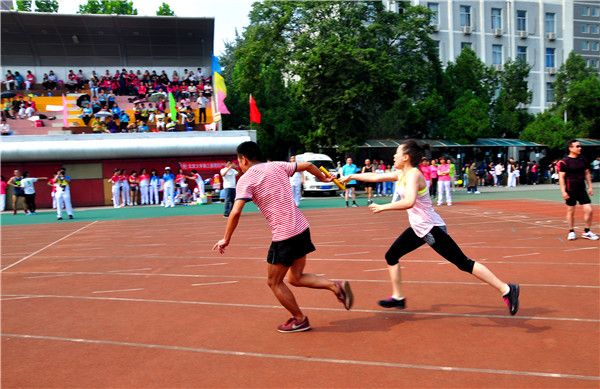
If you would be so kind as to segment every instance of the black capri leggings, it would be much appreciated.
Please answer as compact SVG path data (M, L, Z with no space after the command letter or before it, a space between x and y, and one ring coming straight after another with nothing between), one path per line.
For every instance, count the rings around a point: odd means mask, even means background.
M472 273L475 262L468 258L454 241L448 234L445 227L434 226L429 233L422 238L417 236L411 227L405 230L396 240L389 249L385 255L387 263L391 266L396 265L401 257L411 252L426 243L434 249L439 254L461 270L470 273Z

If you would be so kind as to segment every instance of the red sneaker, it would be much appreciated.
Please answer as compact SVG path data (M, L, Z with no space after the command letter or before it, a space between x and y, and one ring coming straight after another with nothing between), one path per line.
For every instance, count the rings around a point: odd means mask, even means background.
M309 321L307 316L302 322L298 322L294 317L292 317L282 324L278 326L277 330L280 332L285 333L298 332L307 331L311 329Z
M353 294L348 281L335 281L336 285L339 287L340 291L339 293L335 293L338 299L344 306L346 310L350 310L353 305Z

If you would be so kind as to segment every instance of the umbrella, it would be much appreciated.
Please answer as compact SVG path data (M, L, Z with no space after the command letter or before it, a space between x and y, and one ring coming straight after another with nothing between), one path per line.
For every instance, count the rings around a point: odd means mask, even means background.
M10 98L15 96L16 94L15 92L9 91L4 91L6 92L2 92L0 96L2 98Z
M111 117L114 115L110 112L106 111L99 111L93 116L98 117Z
M36 121L41 119L40 116L32 116L27 119L27 120L35 122Z
M133 104L144 103L148 101L145 99L138 99L136 100L135 100L132 102Z
M160 98L166 99L166 94L162 93L156 93L152 95L148 98L148 101L153 102L157 102L161 99Z
M84 107L83 106L84 101L90 102L91 101L91 97L87 94L82 94L77 98L76 105L80 107Z

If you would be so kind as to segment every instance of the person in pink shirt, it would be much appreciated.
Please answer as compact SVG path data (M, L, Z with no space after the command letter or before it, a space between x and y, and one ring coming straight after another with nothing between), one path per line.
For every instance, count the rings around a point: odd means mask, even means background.
M450 166L444 156L440 157L440 163L437 168L438 180L438 192L437 205L440 206L442 205L445 193L446 198L446 202L448 206L452 205L451 191L450 180L451 182L450 171Z
M428 190L429 189L431 185L431 171L429 162L430 161L425 158L424 157L419 165L419 169L423 175L427 185Z
M333 178L323 173L314 164L307 162L272 162L262 163L258 146L255 142L249 141L240 144L237 149L239 167L244 174L237 183L235 202L229 216L224 237L215 244L213 248L223 254L230 243L233 234L238 224L243 208L248 201L253 201L267 221L272 231L272 242L267 255L268 269L268 285L280 303L292 314L291 318L278 327L278 331L283 333L306 331L311 328L307 317L299 307L293 294L284 281L286 275L290 284L297 287L305 287L317 289L327 289L334 293L348 311L353 305L353 297L349 283L345 281L332 281L314 274L304 273L307 254L315 250L310 238L309 222L294 203L289 178L297 171L307 171L323 182L331 182Z
M140 201L141 205L145 205L150 204L149 197L149 191L150 177L147 173L146 169L142 168L141 171L140 175L138 177L139 184L140 190Z
M6 207L6 195L7 181L5 177L4 176L0 176L0 212L4 211Z
M36 79L35 77L29 69L27 72L25 84L26 86L26 90L28 91L30 90L32 85L35 85L35 81Z
M430 163L430 177L431 181L429 189L429 192L431 197L435 197L437 194L438 171L437 166L437 161L436 159L432 159Z
M510 315L515 315L519 308L519 284L508 284L500 280L484 265L468 258L448 233L445 223L435 210L428 192L424 177L415 164L422 159L424 149L415 140L408 140L399 146L394 157L394 163L397 171L384 174L353 174L339 179L344 182L355 180L366 182L382 182L386 181L397 182L396 189L401 201L381 205L377 204L370 205L369 209L375 214L386 211L406 210L408 214L409 226L394 242L385 255L392 284L393 295L378 302L381 307L401 309L406 308L406 300L402 291L401 275L399 262L400 258L426 244L433 248L440 255L453 264L460 270L471 274L498 290L509 310Z

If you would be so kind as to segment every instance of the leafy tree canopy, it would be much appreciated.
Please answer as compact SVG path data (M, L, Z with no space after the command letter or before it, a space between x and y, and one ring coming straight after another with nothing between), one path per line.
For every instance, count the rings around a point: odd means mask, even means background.
M156 13L157 16L175 16L175 15L174 11L170 8L169 4L163 2L158 9Z
M87 3L80 5L78 13L83 14L106 14L129 15L137 15L138 11L133 6L133 1L107 0L88 0Z

